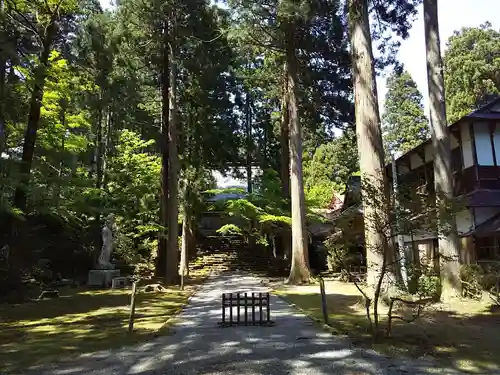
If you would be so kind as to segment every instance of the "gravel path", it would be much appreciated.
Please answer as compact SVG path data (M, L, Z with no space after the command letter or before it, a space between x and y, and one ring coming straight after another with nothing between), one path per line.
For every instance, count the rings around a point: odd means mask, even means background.
M246 291L267 291L258 279L243 273L239 274L232 273L210 278L191 299L190 303L180 315L180 321L174 326L172 334L147 343L112 351L106 351L85 355L48 367L29 370L28 374L51 375L81 374L112 375L151 375L155 374L182 375L194 374L205 375L227 374L232 375L283 375L287 374L302 375L319 375L328 374L351 375L408 374L459 374L457 370L436 368L432 363L421 362L397 363L370 351L353 349L347 341L322 331L316 324L282 300L274 296L271 300L271 315L276 324L272 327L238 327L218 328L217 323L220 319L220 296L223 292Z

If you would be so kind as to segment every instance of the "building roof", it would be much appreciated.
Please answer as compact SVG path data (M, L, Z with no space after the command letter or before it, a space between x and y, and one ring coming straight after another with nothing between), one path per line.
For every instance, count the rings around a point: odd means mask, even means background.
M459 202L463 203L466 207L500 207L500 190L482 189L477 189L460 197L459 198Z
M476 119L495 120L500 120L500 97L480 107L474 111L464 116L458 120L451 124L449 124L450 131L458 130L459 124L466 120ZM423 151L426 146L432 142L430 138L425 141L419 145L396 158L396 162L403 159L414 152ZM386 168L390 167L392 163L387 163ZM388 171L392 174L392 169Z
M484 236L489 236L495 233L500 233L500 213L492 217L484 222L476 226L476 228L468 232L461 235L462 237L474 235L479 237Z

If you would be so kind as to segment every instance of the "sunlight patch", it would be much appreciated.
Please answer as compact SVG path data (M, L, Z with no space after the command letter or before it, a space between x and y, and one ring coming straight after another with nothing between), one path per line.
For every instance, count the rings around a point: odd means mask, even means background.
M344 350L340 350L332 351L332 350L314 353L309 355L305 356L306 358L317 359L338 359L345 358L352 355L354 351L347 349L342 349Z

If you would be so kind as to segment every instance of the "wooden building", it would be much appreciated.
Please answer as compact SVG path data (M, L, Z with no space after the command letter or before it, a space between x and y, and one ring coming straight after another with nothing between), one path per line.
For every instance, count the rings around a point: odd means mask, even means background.
M459 210L455 213L458 231L461 239L461 262L466 263L477 263L482 264L500 260L500 98L465 116L449 126L451 140L452 164L454 183L454 194ZM430 139L395 160L398 177L398 184L402 189L409 188L433 200L435 196L433 167L434 163L434 153ZM417 231L411 236L404 236L405 244L416 246L423 258L433 258L437 248L437 231L427 229ZM350 179L339 218L355 212L362 216L359 194L359 179ZM392 181L392 165L388 165L386 171L388 178ZM356 231L361 230L358 225Z

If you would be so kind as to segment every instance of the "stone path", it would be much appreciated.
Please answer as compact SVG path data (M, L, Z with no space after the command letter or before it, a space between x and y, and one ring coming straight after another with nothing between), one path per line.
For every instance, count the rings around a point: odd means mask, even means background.
M202 287L179 317L181 321L173 327L173 334L159 338L151 342L121 349L84 355L56 366L34 369L27 374L52 375L79 375L83 374L110 375L152 375L156 374L181 375L195 374L204 375L226 374L231 375L283 375L287 374L302 375L320 375L327 374L350 375L408 374L459 374L457 370L436 368L431 362L396 363L371 351L353 349L347 341L324 332L313 322L282 300L274 296L271 300L272 319L277 323L272 327L238 327L218 328L217 323L220 319L220 296L222 292L249 291L266 291L258 279L243 273L239 274L232 273L210 278Z

